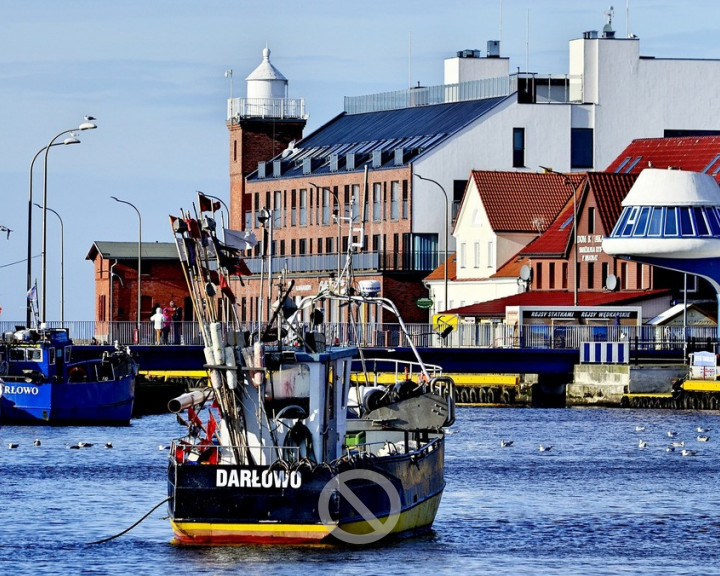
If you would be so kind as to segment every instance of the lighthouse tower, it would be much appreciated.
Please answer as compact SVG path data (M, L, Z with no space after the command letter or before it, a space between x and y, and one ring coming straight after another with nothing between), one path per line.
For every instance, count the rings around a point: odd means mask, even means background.
M263 59L257 68L246 77L247 98L232 98L228 99L227 123L230 139L230 194L231 228L240 230L253 227L252 208L252 198L245 196L245 177L258 168L258 162L269 160L287 148L290 142L301 139L307 119L304 108L304 99L288 99L288 80L270 61L270 50L266 47L263 51Z

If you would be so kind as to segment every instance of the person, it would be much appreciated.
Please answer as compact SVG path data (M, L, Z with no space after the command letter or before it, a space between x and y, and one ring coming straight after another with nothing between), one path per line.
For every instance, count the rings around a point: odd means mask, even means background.
M162 309L163 320L162 331L162 344L169 344L169 335L172 322L172 314L168 306Z
M182 307L175 305L174 301L170 300L169 306L171 311L172 318L173 340L173 344L177 345L181 344L181 340L182 312Z
M159 306L155 310L155 312L150 319L153 324L155 330L156 338L155 344L157 345L161 344L162 333L163 329L164 317L162 310Z

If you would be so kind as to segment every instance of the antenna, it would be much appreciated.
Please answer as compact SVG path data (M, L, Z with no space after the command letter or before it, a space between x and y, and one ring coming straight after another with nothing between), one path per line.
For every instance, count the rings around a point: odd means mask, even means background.
M412 33L411 30L408 34L408 87L411 87L412 83L412 74L411 70L412 66Z

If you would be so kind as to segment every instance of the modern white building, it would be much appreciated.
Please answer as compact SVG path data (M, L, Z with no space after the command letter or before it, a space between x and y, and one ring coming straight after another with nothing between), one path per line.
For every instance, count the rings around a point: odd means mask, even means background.
M640 55L640 38L618 38L607 25L603 32L590 31L569 42L569 71L563 75L509 74L509 60L495 57L477 58L475 51L466 51L445 62L446 83L459 80L470 84L499 85L506 81L509 96L466 128L464 132L414 161L414 172L435 180L449 190L467 180L471 170L501 170L540 171L542 166L561 172L605 170L634 138L720 134L720 60L698 59L664 59ZM444 282L436 280L429 283L435 312L473 303L473 296L466 289L450 285L448 301L444 302ZM461 259L476 258L471 246L473 231L465 228L486 217L479 214L455 224L453 240L466 242L466 249L457 246L457 274L462 276ZM439 209L423 211L426 226L442 229L442 213ZM414 193L429 198L436 192L431 183L414 180ZM486 268L488 277L513 254L497 251L495 264ZM503 66L505 74L502 78L487 79ZM483 301L482 291L474 291L476 302ZM435 193L435 202L443 202Z

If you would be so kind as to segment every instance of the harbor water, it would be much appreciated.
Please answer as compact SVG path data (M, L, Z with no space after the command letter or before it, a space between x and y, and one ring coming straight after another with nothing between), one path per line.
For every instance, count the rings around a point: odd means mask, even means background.
M329 574L387 575L410 574L720 574L720 495L717 487L720 456L720 415L713 412L661 410L497 408L462 407L447 439L445 494L432 532L423 536L363 549L339 547L273 547L183 548L171 544L172 536L164 504L128 532L101 544L89 544L125 531L166 498L167 443L184 430L170 413L134 419L129 427L37 427L3 426L0 431L0 566L7 575L43 574L132 575L183 573L194 576L240 574ZM697 454L682 456L680 446L667 452L671 442L682 442ZM81 441L93 446L70 450ZM512 440L512 446L501 448L501 440ZM707 442L698 441L697 436L710 436ZM553 448L541 453L539 444Z

